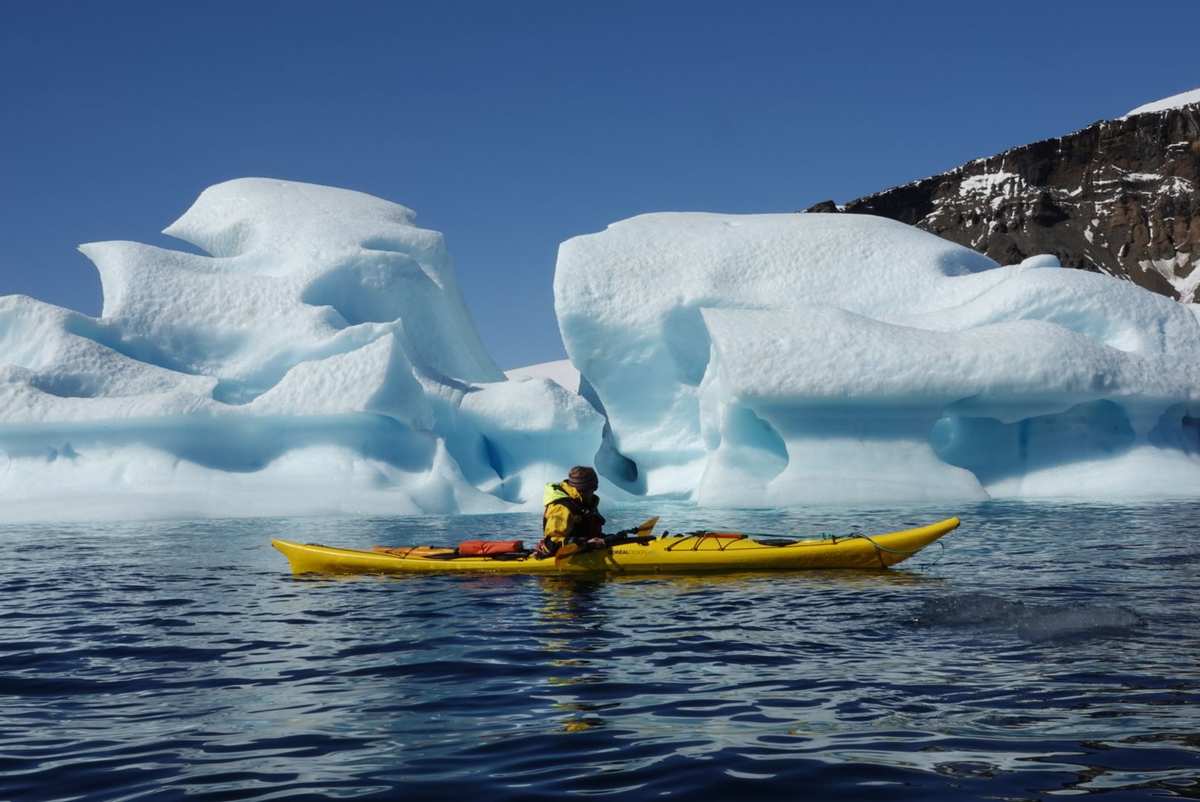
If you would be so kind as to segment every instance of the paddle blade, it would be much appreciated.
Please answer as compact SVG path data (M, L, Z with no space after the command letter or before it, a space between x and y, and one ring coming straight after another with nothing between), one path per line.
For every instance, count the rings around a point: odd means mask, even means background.
M646 537L650 535L655 527L660 517L655 516L638 525L635 537Z
M581 551L578 543L572 542L562 546L555 552L554 556L556 563Z

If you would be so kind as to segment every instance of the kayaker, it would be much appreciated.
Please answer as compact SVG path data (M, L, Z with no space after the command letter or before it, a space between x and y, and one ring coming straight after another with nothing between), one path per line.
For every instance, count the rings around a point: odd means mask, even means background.
M534 556L545 557L555 554L564 544L573 542L588 548L596 548L604 546L603 529L605 518L598 512L599 498L596 494L598 487L598 476L593 468L585 466L572 467L563 482L546 484L544 492L543 538L538 546Z

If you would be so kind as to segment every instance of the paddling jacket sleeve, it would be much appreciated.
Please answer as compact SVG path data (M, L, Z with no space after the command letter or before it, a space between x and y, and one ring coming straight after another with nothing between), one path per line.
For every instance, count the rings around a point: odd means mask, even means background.
M547 485L544 500L543 533L547 539L561 541L572 539L585 539L602 536L605 519L598 512L599 498L594 496L591 504L585 504L576 491L568 485L553 484Z

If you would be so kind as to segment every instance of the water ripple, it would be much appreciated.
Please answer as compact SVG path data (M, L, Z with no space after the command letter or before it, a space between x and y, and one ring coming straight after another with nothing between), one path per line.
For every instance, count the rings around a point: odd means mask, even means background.
M11 800L489 799L520 800L580 796L721 799L1026 799L1051 795L1103 794L1115 799L1200 798L1200 600L1196 596L1195 504L1125 506L986 503L967 508L944 553L885 572L811 572L595 580L520 576L293 578L266 542L272 536L364 546L379 542L449 542L457 536L537 527L536 516L381 519L319 519L0 527L0 798ZM673 530L725 524L755 531L838 531L933 520L944 511L912 508L710 513L679 507L660 510ZM640 521L650 510L634 507L610 517Z

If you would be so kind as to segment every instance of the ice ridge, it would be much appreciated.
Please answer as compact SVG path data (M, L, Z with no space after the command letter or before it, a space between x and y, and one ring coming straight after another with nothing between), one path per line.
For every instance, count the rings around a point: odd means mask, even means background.
M0 485L11 517L165 514L295 514L311 512L443 512L497 510L537 501L542 481L562 475L575 452L595 452L604 421L582 400L547 379L508 382L487 354L465 307L441 233L416 227L411 209L355 191L252 177L212 186L165 233L205 250L199 255L128 242L90 243L80 248L99 270L104 296L102 316L93 318L20 296L0 297Z
M1004 496L1193 496L1200 485L1200 325L1189 307L1106 276L1060 269L1052 256L1002 268L983 255L898 222L869 216L796 214L778 215L650 214L616 223L603 232L573 238L560 247L555 283L556 308L568 353L607 422L608 473L633 492L680 496L713 505L786 506L829 502L946 501Z

